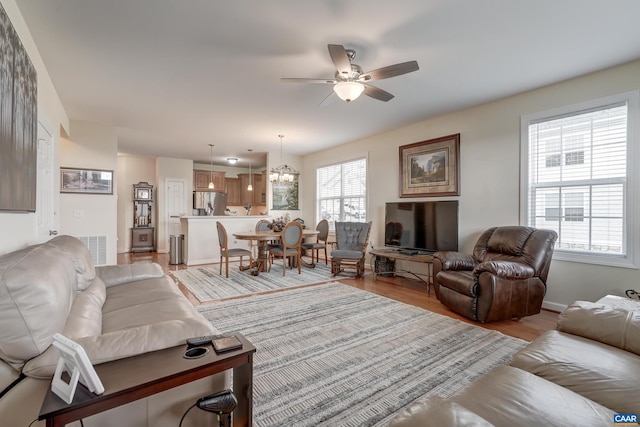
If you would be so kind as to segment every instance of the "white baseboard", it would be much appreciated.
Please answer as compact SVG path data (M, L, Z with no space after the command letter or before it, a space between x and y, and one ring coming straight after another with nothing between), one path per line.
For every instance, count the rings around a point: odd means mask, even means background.
M551 302L543 301L542 306L544 308L548 310L560 312L564 311L568 305Z

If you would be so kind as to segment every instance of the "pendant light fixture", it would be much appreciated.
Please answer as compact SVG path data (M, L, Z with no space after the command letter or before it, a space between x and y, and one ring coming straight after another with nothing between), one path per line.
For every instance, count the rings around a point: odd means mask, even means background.
M252 180L252 172L251 157L249 157L250 176L249 183L247 187L247 191L253 191ZM251 149L248 149L249 154L250 153L254 150Z
M210 172L210 181L208 185L208 188L211 189L215 189L215 187L213 181L213 177L212 173L213 169L213 149L214 145L213 144L209 144L210 148L210 163L211 167Z
M275 168L272 168L270 173L269 178L272 183L291 183L294 181L295 177L299 175L299 172L286 164L282 164ZM280 143L281 147L280 151L281 163L282 163L282 140L285 135L277 135L280 139Z

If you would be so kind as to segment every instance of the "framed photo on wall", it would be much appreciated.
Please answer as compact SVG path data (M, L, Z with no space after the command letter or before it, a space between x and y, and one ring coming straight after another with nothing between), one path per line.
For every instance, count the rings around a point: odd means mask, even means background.
M113 194L113 170L107 170L88 169L74 168L61 168L61 174L60 193L67 193L94 194Z
M400 197L450 196L460 194L459 185L459 155L460 133L447 136L419 142L399 147Z

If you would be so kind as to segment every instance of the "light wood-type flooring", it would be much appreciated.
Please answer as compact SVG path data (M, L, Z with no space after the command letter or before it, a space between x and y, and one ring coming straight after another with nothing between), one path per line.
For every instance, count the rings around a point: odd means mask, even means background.
M440 303L435 296L433 290L429 296L425 287L416 280L399 277L380 277L374 282L370 274L361 278L341 277L340 281L345 284L441 314L489 329L499 331L507 335L530 341L534 339L547 330L555 329L558 313L545 310L536 315L527 317L518 321L509 320L484 324L472 321L451 311ZM118 254L118 264L128 264L143 261L152 261L161 265L166 272L173 270L187 268L183 265L169 265L169 254L151 253L128 254ZM180 289L194 305L200 304L196 298L192 296L185 287L180 284ZM237 268L237 263L232 263L229 268Z

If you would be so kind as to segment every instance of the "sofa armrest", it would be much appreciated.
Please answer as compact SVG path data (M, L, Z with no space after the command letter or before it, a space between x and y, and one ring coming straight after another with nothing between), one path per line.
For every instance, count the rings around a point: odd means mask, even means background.
M488 427L493 425L480 416L456 403L437 396L429 396L418 399L396 414L389 424L389 427L413 427L436 426L479 427Z
M161 266L155 263L137 263L139 264L98 266L96 268L96 273L103 281L107 287L124 284L125 283L165 276Z
M535 272L531 266L515 262L507 261L486 261L488 262L483 262L474 268L474 274L478 275L484 272L489 272L501 278L511 280L517 280L528 279L534 276Z
M442 270L456 271L457 270L473 270L476 265L475 261L471 255L453 251L443 251L434 253L434 257L440 261L442 265Z
M576 301L567 307L558 317L557 330L597 341L640 355L640 311L628 310L621 308L616 308L608 305L583 301Z

